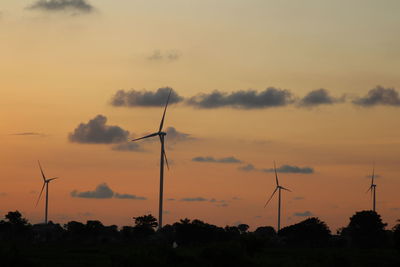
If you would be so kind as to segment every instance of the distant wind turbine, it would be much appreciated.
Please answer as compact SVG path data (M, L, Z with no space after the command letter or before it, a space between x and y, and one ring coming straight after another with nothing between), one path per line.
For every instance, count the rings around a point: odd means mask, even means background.
M374 163L371 179L371 184L368 190L367 189L367 194L370 190L371 192L371 194L373 202L373 209L372 209L375 213L376 209L376 186L378 185L374 184L375 172L375 165Z
M167 108L170 97L172 90L173 89L171 89L168 95L168 96L161 121L158 131L158 132L153 133L140 138L134 139L132 141L136 141L156 136L159 136L159 138L161 145L160 167L160 181L159 202L159 213L158 226L160 230L162 227L163 205L163 194L164 172L164 158L168 169L169 169L168 161L167 158L164 145L165 139L165 135L166 137L167 133L162 131Z
M280 228L281 214L281 190L285 190L290 192L292 191L282 186L280 186L277 173L275 161L274 163L274 169L276 181L276 187L271 196L266 203L264 207L265 208L271 200L276 192L278 191L278 223L277 230L279 233Z
M45 224L47 224L48 220L48 199L49 187L49 183L53 180L58 179L58 177L55 177L47 179L45 175L41 166L40 161L38 161L39 167L42 175L43 181L43 185L37 201L36 203L36 207L38 204L44 189L46 186L46 194L45 211Z

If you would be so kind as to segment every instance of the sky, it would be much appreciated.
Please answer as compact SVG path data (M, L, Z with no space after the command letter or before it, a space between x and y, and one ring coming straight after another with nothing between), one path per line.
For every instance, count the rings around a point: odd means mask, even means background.
M133 223L132 217L148 214L158 215L159 157L160 149L158 139L133 143L128 140L158 130L169 87L173 91L165 122L167 155L171 167L165 174L164 222L171 223L183 218L197 218L221 226L248 223L253 229L265 225L276 226L277 198L264 207L275 186L273 163L277 165L280 182L293 192L283 192L282 225L289 225L314 215L327 223L333 232L346 224L355 211L370 209L372 204L368 190L373 166L377 175L377 210L391 228L399 218L400 204L397 191L400 186L400 127L398 121L400 106L400 53L399 16L400 2L396 0L298 1L244 0L139 0L135 1L77 0L3 0L0 4L0 146L0 214L19 209L32 223L43 222L44 200L35 206L42 184L38 159L48 177L61 177L50 184L49 219L60 223L98 219L105 224L128 225Z

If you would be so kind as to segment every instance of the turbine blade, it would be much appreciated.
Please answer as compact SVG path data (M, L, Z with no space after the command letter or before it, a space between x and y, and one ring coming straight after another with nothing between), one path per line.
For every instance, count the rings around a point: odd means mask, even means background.
M46 181L46 178L42 168L39 160L38 159L38 163L42 176L43 180Z
M287 191L292 192L292 191L286 188L282 187L279 187L282 189Z
M276 164L274 160L274 167L276 182L277 186L279 186L278 175L277 176Z
M372 193L372 186L370 186L366 192L367 193L371 190Z
M167 108L169 101L172 90L171 88L167 99L167 100L164 110L162 118L159 129L159 133L160 132L162 131L165 117Z
M162 149L163 157L164 157L167 168L169 171L169 166L165 150L164 145L164 143L162 138L159 134L159 138L162 145Z
M148 138L159 135L158 133L152 133L154 134L147 135L143 137L139 138L138 138L131 140L132 142L137 141L139 140Z
M265 208L273 197L276 192L278 189L278 187L276 187L269 199L267 201L264 207Z
M45 182L44 182L40 193L35 206L37 206L43 192L45 186Z
M164 149L163 153L165 160L168 171L169 170L169 166L167 158L165 151Z
M58 179L60 177L55 177L53 178L47 179L47 182L49 182L53 180Z

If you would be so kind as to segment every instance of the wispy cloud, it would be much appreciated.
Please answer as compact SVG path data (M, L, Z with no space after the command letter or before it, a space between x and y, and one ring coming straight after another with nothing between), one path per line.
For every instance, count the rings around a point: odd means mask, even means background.
M364 107L371 107L380 105L385 106L392 106L399 107L400 105L400 100L399 93L393 88L386 88L381 86L377 86L369 91L366 96L358 98L354 100L353 99L353 104L358 105Z
M289 165L282 165L282 166L277 168L276 170L277 172L282 173L293 173L306 174L310 174L314 173L314 169L310 167L301 167ZM268 172L274 172L275 170L272 168L268 168L270 169L264 169L261 171Z
M135 142L131 142L127 141L127 142L122 143L112 146L112 150L118 151L133 152L141 152L145 151L142 147L142 146Z
M143 90L142 91L132 90L128 91L122 90L117 91L114 95L111 100L111 105L118 107L161 107L165 106L167 98L171 88L167 87L163 87L156 90L155 92ZM179 96L173 89L170 97L169 104L173 104L181 102L183 99L183 97Z
M115 197L113 198L123 199L142 200L146 200L146 198L141 196L137 196L132 194L121 194L113 191L106 183L102 183L97 186L94 190L90 191L86 191L80 192L76 190L72 191L71 194L72 197L79 198L101 199L109 199Z
M235 92L227 93L217 91L207 94L204 93L188 99L187 104L200 108L208 109L226 107L241 109L255 109L277 107L285 106L293 102L292 94L288 90L273 88L275 87L270 87L260 92L251 89L247 90L240 90Z
M177 50L168 50L162 51L158 49L156 51L155 49L151 55L147 57L148 60L153 61L163 61L170 62L177 61L181 56L181 52Z
M215 158L210 156L204 157L200 156L192 159L192 161L197 162L202 162L219 163L241 163L242 161L232 156L230 157L219 158Z
M87 123L83 123L79 124L77 128L73 132L69 134L69 140L72 142L92 144L103 144L120 143L126 141L128 137L129 132L125 130L118 126L114 126L106 125L107 121L107 117L102 115L98 115Z
M208 199L201 197L194 197L192 198L184 198L180 199L180 201L189 202L203 202L208 201Z
M206 202L211 203L216 206L219 207L228 207L229 205L229 203L227 201L223 200L218 200L215 198L207 199L209 198L199 197L190 197L186 198L182 198L178 201L187 202Z
M282 173L287 173L306 174L312 174L314 173L314 169L310 167L300 167L293 165L282 165L276 169L277 172ZM247 165L239 167L238 169L242 171L247 171L247 172L252 171L271 172L276 171L272 168L266 168L262 169L258 168L251 164L247 164Z
M9 135L20 136L45 136L44 134L35 132L21 132L19 133L15 133Z
M293 215L297 217L308 217L313 216L313 213L309 211L306 211L302 212L295 212Z
M28 7L28 9L35 10L40 10L48 12L49 12L72 11L82 13L89 13L95 10L94 9L94 8L88 1L84 0L38 0Z

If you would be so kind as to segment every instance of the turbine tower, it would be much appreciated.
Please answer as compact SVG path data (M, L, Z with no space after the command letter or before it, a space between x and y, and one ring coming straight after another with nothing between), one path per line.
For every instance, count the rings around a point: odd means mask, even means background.
M274 169L276 181L276 187L272 194L266 203L264 207L265 208L273 197L276 192L278 191L278 218L277 231L278 233L280 229L281 219L281 190L285 190L290 192L292 191L280 185L279 182L276 167L275 161L274 164Z
M373 168L371 179L372 177L371 182L371 184L368 190L367 191L367 192L371 191L371 194L373 202L373 207L372 209L375 213L376 209L376 186L378 185L374 184L375 172L375 165Z
M160 163L160 175L159 208L159 218L158 220L159 224L158 226L160 230L162 228L163 206L163 195L164 173L164 159L166 164L168 169L169 169L168 161L167 158L164 145L165 141L165 137L167 133L162 131L163 129L164 121L168 104L172 90L173 89L171 89L168 95L168 96L161 121L158 131L158 132L153 133L140 138L134 139L131 141L137 141L143 139L150 138L156 136L158 136L160 141L161 146Z
M45 211L45 224L49 223L48 222L48 199L49 187L49 183L53 180L57 179L58 177L51 178L47 179L45 175L41 166L40 161L38 161L39 167L42 175L43 181L43 185L37 201L36 203L36 207L38 204L44 189L46 186L46 194Z

